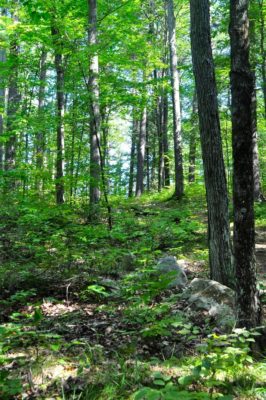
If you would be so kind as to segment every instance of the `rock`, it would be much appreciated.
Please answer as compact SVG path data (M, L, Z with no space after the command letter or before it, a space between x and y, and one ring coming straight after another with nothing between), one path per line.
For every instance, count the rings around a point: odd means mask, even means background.
M235 294L233 290L213 280L195 278L183 293L182 297L187 300L190 306L193 306L193 310L206 310L210 316L214 318L217 327L218 327L224 331L230 331L234 326L236 322L235 311Z
M169 278L172 278L171 282L168 284L168 288L175 288L173 287L184 288L187 284L188 282L187 277L184 271L177 261L175 256L167 256L165 257L160 259L157 265L157 270L163 275L167 276L167 274L169 274ZM171 275L170 273L172 273L172 277Z

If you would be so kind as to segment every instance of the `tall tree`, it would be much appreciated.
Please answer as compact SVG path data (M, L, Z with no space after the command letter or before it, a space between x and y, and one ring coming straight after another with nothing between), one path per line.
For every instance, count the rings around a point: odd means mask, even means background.
M147 117L147 109L146 104L143 109L142 114L140 125L139 134L138 144L137 157L137 165L136 186L136 196L138 197L142 195L144 191L144 165L145 161L146 145L146 139Z
M137 136L138 128L139 124L135 116L133 116L133 120L131 136L131 142L130 159L129 178L129 184L128 195L129 197L133 197L134 176L135 165L136 148Z
M265 8L265 0L258 0L260 16L260 50L261 60L260 67L262 79L262 84L264 103L264 116L266 119L266 58L265 37L265 14L264 16Z
M234 172L233 194L234 204L234 250L236 277L236 285L238 312L238 325L250 328L257 326L260 319L260 313L259 300L256 282L255 255L254 257L255 243L254 212L253 201L254 186L253 167L253 140L252 117L252 97L254 89L254 79L249 60L249 27L248 12L249 0L230 0L230 30L231 52L231 77L232 111L233 150Z
M173 0L167 0L167 13L168 35L170 55L170 65L171 77L172 93L173 115L173 124L174 146L175 170L175 191L174 196L178 199L182 197L184 192L183 163L182 158L182 147L181 124L181 117L180 94L180 80L179 76L177 55L176 42L176 20L174 12L174 4Z
M94 215L96 211L96 207L100 200L101 167L100 152L100 116L99 93L99 62L96 48L97 44L97 0L88 0L89 13L88 16L88 23L89 27L88 34L88 40L90 51L89 79L90 111L90 201L91 211Z
M57 204L63 204L65 200L64 197L65 193L64 192L64 141L65 141L64 134L64 72L63 49L63 44L60 31L57 25L57 21L54 20L51 29L54 47L54 55L56 75L56 113L57 119L56 123L57 129L57 146L56 169L56 200Z
M41 52L39 67L39 79L38 102L38 117L39 119L37 136L36 141L36 167L40 176L44 165L44 160L45 140L43 124L44 105L45 95L46 74L47 70L47 65L46 61L47 57L47 52L43 49ZM38 175L36 182L36 187L38 191L42 190L42 180Z
M9 61L10 65L9 74L8 85L7 108L7 114L6 133L8 138L5 147L5 171L11 171L15 169L16 155L16 144L17 140L16 127L16 121L18 109L19 109L20 97L18 85L18 62L19 50L18 41L16 35L11 39L10 48ZM15 183L15 179L8 175L6 182L8 188L14 187Z
M208 211L208 227L209 257L211 278L219 282L229 286L234 286L234 281L231 254L229 218L227 189L219 119L215 73L211 44L210 27L210 19L209 0L190 0L191 22L191 38L192 56L198 103L199 121L202 152Z
M5 84L4 79L1 78L0 81L0 139L1 141L4 131L4 119L5 99ZM4 47L0 47L0 63L1 67L6 61L6 51ZM4 143L0 142L0 170L3 170L4 154L4 149L3 144Z

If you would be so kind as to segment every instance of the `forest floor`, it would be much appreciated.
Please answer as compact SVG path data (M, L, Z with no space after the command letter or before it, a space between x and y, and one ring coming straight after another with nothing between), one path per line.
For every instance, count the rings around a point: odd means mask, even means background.
M181 297L180 289L167 289L168 281L159 283L153 274L157 260L164 255L173 255L184 261L188 278L208 277L205 206L204 196L198 188L181 203L169 199L169 193L143 198L140 204L134 201L114 202L114 229L111 235L103 224L92 227L84 223L82 207L75 215L67 208L59 212L54 208L41 212L38 206L23 204L15 217L9 208L5 210L5 224L1 225L3 260L1 273L2 281L0 340L0 399L48 399L131 400L212 399L266 399L266 371L265 358L251 359L247 343L253 339L253 333L241 331L226 335L220 334L207 312L195 313ZM261 287L266 287L266 205L257 205L257 236L256 253Z

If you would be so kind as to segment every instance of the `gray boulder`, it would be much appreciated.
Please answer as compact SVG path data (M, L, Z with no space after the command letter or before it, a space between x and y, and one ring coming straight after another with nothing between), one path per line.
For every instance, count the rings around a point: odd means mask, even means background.
M233 290L213 280L195 278L185 290L182 297L188 301L190 307L194 310L206 310L210 316L214 318L217 327L225 331L230 331L234 326L236 322L235 309L235 294Z
M183 269L178 263L175 256L167 256L160 259L157 265L157 270L159 271L160 275L166 278L169 276L169 278L172 281L168 284L168 288L184 288L187 284L188 282L186 274Z

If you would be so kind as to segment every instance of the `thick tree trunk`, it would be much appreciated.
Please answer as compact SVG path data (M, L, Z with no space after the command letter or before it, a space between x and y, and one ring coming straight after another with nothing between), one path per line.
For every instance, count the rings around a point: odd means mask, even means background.
M129 184L128 195L129 197L133 197L134 177L135 164L136 152L137 135L138 129L139 124L135 117L133 117L133 121L131 137L131 144L130 159L129 178Z
M137 166L136 187L136 196L138 197L142 195L144 191L144 166L145 160L146 140L146 136L147 114L147 109L148 108L144 107L141 120L139 132L138 148L137 155Z
M249 41L248 0L230 0L230 28L231 50L231 76L232 110L233 149L234 171L234 182L233 186L234 210L234 248L236 279L237 304L238 308L238 325L242 327L252 328L258 325L259 321L259 300L256 283L255 254L254 256L255 244L254 213L253 201L254 197L253 156L252 102L252 96L254 92L254 80L249 61Z
M37 170L39 174L41 173L44 165L45 138L44 130L41 126L43 119L43 113L45 97L45 87L46 81L47 63L46 65L47 54L44 49L41 54L39 72L39 78L40 82L38 96L38 116L40 125L37 133L36 148L36 164ZM36 188L39 192L42 190L43 182L38 176L36 182Z
M97 0L88 0L89 14L88 18L89 30L88 41L92 54L90 54L89 79L90 101L90 195L89 193L90 200L91 214L96 214L97 203L99 203L101 194L100 190L101 182L101 171L100 148L100 116L99 93L99 67L98 56L94 48L97 44Z
M62 47L62 40L60 37L60 33L57 27L54 25L52 28L52 35L55 51L55 59L56 81L56 105L57 127L57 146L56 169L56 181L55 185L56 189L56 204L63 204L65 200L64 197L64 73Z
M211 46L209 4L209 0L190 0L191 20L191 40L193 64L198 102L200 133L207 199L208 211L209 260L210 266L211 278L219 282L229 286L234 286L234 279L231 256L230 235L227 188L221 138L214 65Z
M168 34L170 54L170 62L171 76L172 92L173 114L173 123L174 145L175 169L175 197L178 199L182 197L184 192L183 163L182 158L182 147L181 124L180 90L180 84L178 67L176 45L176 21L174 13L174 7L173 0L167 0L167 12Z

